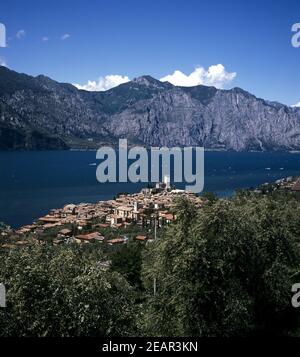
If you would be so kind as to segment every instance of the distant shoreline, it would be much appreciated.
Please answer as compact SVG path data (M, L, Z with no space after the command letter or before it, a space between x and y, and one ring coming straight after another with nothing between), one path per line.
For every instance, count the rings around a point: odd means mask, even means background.
M0 149L0 152L6 153L7 152L42 152L40 153L47 152L53 152L57 151L66 152L97 152L98 149L105 146L109 146L113 148L118 152L118 145L104 144L96 148L75 148L59 149L61 148L53 149L22 149ZM276 153L280 154L285 153L296 154L300 154L300 150L245 150L239 151L231 149L213 148L204 148L204 152L216 152L239 153ZM145 149L149 150L152 148L144 145L135 145L131 144L133 145L128 145L128 149L136 146L145 148ZM186 146L175 146L178 147L183 148ZM190 146L195 148L196 146ZM170 148L172 147L167 147Z
M11 152L3 151L0 155L0 164L3 170L0 179L0 220L14 227L22 226L42 215L54 207L60 207L70 202L78 203L83 202L95 202L112 198L119 192L126 192L131 193L138 192L142 186L138 184L99 184L96 179L96 166L100 163L96 158L96 151L52 151ZM282 153L263 152L255 153L214 151L210 149L205 156L205 184L204 191L214 192L220 197L231 197L235 190L255 187L266 182L272 182L287 176L298 176L300 171L299 154L286 152ZM178 185L178 189L184 186Z

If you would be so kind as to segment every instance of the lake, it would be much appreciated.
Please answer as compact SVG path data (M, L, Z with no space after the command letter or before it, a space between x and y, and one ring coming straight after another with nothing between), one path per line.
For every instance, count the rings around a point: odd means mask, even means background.
M110 199L120 192L134 193L145 187L145 183L111 183L99 184L96 179L96 151L47 151L43 152L25 151L23 152L0 152L0 220L14 227L32 223L37 218L48 213L53 208L58 208L70 203L93 202ZM283 177L300 175L300 153L271 153L253 152L247 153L225 152L210 152L205 152L205 184L204 191L212 191L221 196L231 196L237 189L253 187L266 182L272 182ZM177 188L184 188L185 184L177 184Z

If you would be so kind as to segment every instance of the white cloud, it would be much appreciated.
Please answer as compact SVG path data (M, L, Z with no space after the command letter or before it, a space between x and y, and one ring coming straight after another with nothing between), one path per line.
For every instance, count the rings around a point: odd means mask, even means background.
M46 36L42 37L42 42L46 42L50 39Z
M1 57L0 58L0 66L5 66L6 67L7 66L5 58Z
M25 37L26 35L26 31L23 29L19 30L16 34L16 37L19 39L21 39Z
M71 35L67 33L61 36L61 40L65 40L69 38L70 38Z
M79 89L81 89L89 91L105 91L110 89L119 85L130 81L129 77L125 76L117 75L108 75L104 77L100 77L98 81L88 81L87 84L82 85L78 84L72 84Z
M160 79L163 82L167 81L176 86L183 86L188 87L200 85L214 86L218 88L222 88L229 83L236 77L236 73L234 72L231 73L226 71L224 65L220 64L209 66L208 70L202 67L196 67L194 71L191 74L187 75L178 70L174 71L174 73L166 76Z
M223 88L227 84L231 82L236 76L236 72L227 72L222 64L213 65L208 68L208 70L202 67L196 67L194 71L191 74L187 75L178 70L177 70L172 74L164 77L159 80L163 82L167 81L171 83L176 86L187 86L185 87L196 86L201 84L203 85L214 86L218 88ZM119 85L130 81L129 76L115 75L108 75L104 77L100 77L98 81L89 80L87 83L82 85L78 84L74 84L77 88L89 91L105 91Z
M300 107L300 102L294 105L291 106L293 107Z

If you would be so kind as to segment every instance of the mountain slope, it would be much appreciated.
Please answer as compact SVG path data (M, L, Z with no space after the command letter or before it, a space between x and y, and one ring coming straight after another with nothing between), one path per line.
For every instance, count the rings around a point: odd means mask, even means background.
M213 87L200 86L192 87L176 87L167 82L163 83L149 76L143 76L105 92L88 92L80 90L69 84L58 83L44 76L33 77L17 73L4 67L0 67L0 149L64 149L70 147L91 147L96 148L103 144L116 144L119 137L125 137L132 143L138 143L146 145L170 146L179 145L202 145L209 148L232 150L300 150L300 109L288 107L279 103L274 103L259 99L238 87L231 90L219 90Z

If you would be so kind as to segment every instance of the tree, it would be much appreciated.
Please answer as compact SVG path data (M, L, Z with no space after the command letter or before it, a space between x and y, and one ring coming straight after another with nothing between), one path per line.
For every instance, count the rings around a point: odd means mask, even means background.
M87 254L83 248L71 247L38 246L22 249L15 249L1 257L0 268L0 281L4 282L7 290L7 309L0 309L0 336L107 336L118 335L127 336L136 333L135 325L134 300L133 290L120 274L101 270L97 261L101 256Z
M123 275L131 285L140 290L142 289L141 273L142 259L142 251L144 244L140 242L129 241L130 243L121 247L116 251L112 254L111 259L112 264L111 265L111 270L119 273Z
M208 203L212 204L216 202L218 199L214 192L206 192L202 194L202 197L208 201Z
M168 229L165 236L147 247L143 268L143 280L149 296L145 309L143 328L151 335L210 336L229 336L257 334L283 334L292 329L297 321L298 313L291 306L290 289L299 273L299 252L298 245L300 235L299 222L300 207L292 201L282 204L268 197L252 197L238 197L231 201L220 200L213 205L207 205L195 216L190 214L193 210L189 202L180 202L177 208L179 213L177 223ZM157 294L153 296L153 278L157 280Z

